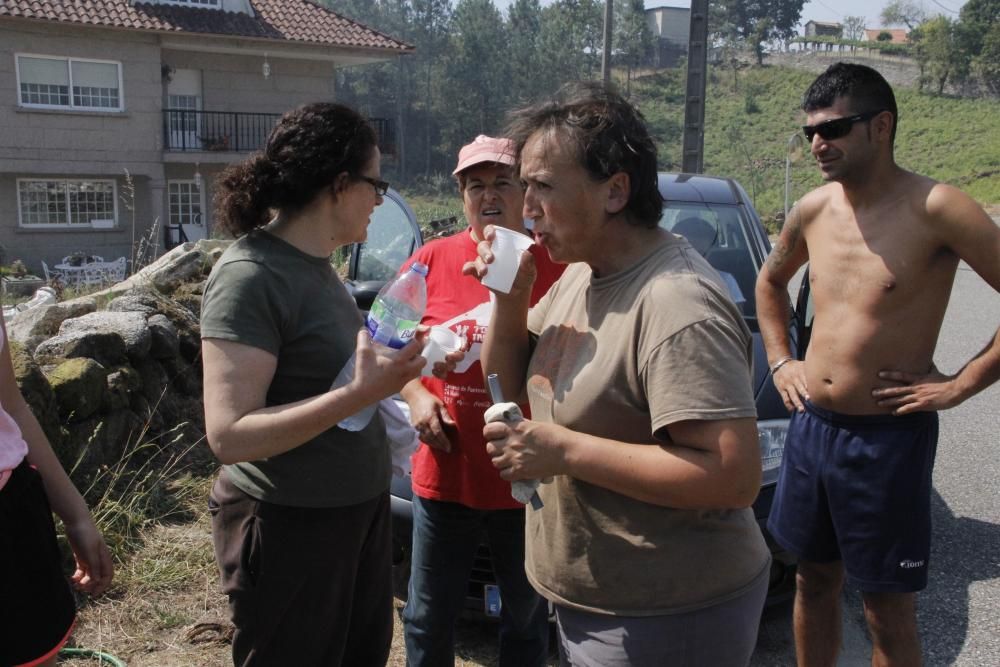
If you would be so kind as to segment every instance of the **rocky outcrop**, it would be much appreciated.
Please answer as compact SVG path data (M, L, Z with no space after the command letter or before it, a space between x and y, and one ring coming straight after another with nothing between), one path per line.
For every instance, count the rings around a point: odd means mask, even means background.
M68 302L58 303L24 311L17 313L7 324L8 335L11 339L20 343L33 353L39 343L57 333L63 321L95 311L97 307L95 299L86 297Z
M204 431L200 355L199 313L203 283L228 241L200 241L179 246L127 280L90 296L18 312L7 324L18 385L64 465L95 469L116 463L128 448L147 443L192 445L202 439Z

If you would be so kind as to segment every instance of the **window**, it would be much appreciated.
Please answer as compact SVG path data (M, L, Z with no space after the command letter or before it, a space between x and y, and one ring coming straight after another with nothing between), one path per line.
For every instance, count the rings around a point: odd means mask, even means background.
M685 236L694 249L700 253L719 273L729 290L733 300L745 315L753 315L755 311L754 291L757 271L747 235L747 229L751 223L746 220L745 214L738 206L669 201L664 207L660 226L676 234Z
M379 280L383 281L392 279L402 264L416 247L419 231L414 222L412 216L394 195L386 196L373 211L368 229L367 239L360 248L356 280L360 281Z
M201 194L197 181L170 181L168 184L170 225L202 225L201 206Z
M88 110L121 110L121 64L116 62L71 59L56 57L17 55L17 69L21 106L53 107Z
M52 227L56 226L91 227L93 221L116 220L116 188L113 180L74 180L52 179L40 180L18 179L18 206L21 227Z

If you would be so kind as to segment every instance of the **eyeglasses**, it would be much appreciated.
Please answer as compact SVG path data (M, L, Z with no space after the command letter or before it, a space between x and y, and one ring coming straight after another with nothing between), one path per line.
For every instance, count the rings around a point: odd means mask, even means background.
M381 197L385 196L390 186L388 182L361 175L359 178L373 186L377 195Z
M817 134L824 140L833 140L846 136L851 130L855 123L869 120L885 110L881 109L841 118L831 119L815 125L803 125L802 129L808 141L812 142L814 136Z

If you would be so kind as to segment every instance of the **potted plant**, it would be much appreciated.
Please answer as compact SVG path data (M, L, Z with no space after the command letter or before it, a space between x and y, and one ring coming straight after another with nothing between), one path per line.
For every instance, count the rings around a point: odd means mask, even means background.
M202 138L202 143L205 150L212 151L225 151L229 150L229 134L222 134L224 135L207 136Z

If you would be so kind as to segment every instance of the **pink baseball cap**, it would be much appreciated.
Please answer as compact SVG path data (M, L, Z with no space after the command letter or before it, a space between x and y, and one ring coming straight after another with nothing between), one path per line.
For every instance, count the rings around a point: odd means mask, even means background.
M484 135L478 135L472 142L462 147L459 153L457 165L453 172L453 176L475 165L486 162L503 164L511 166L515 163L513 142L509 139L491 137Z

